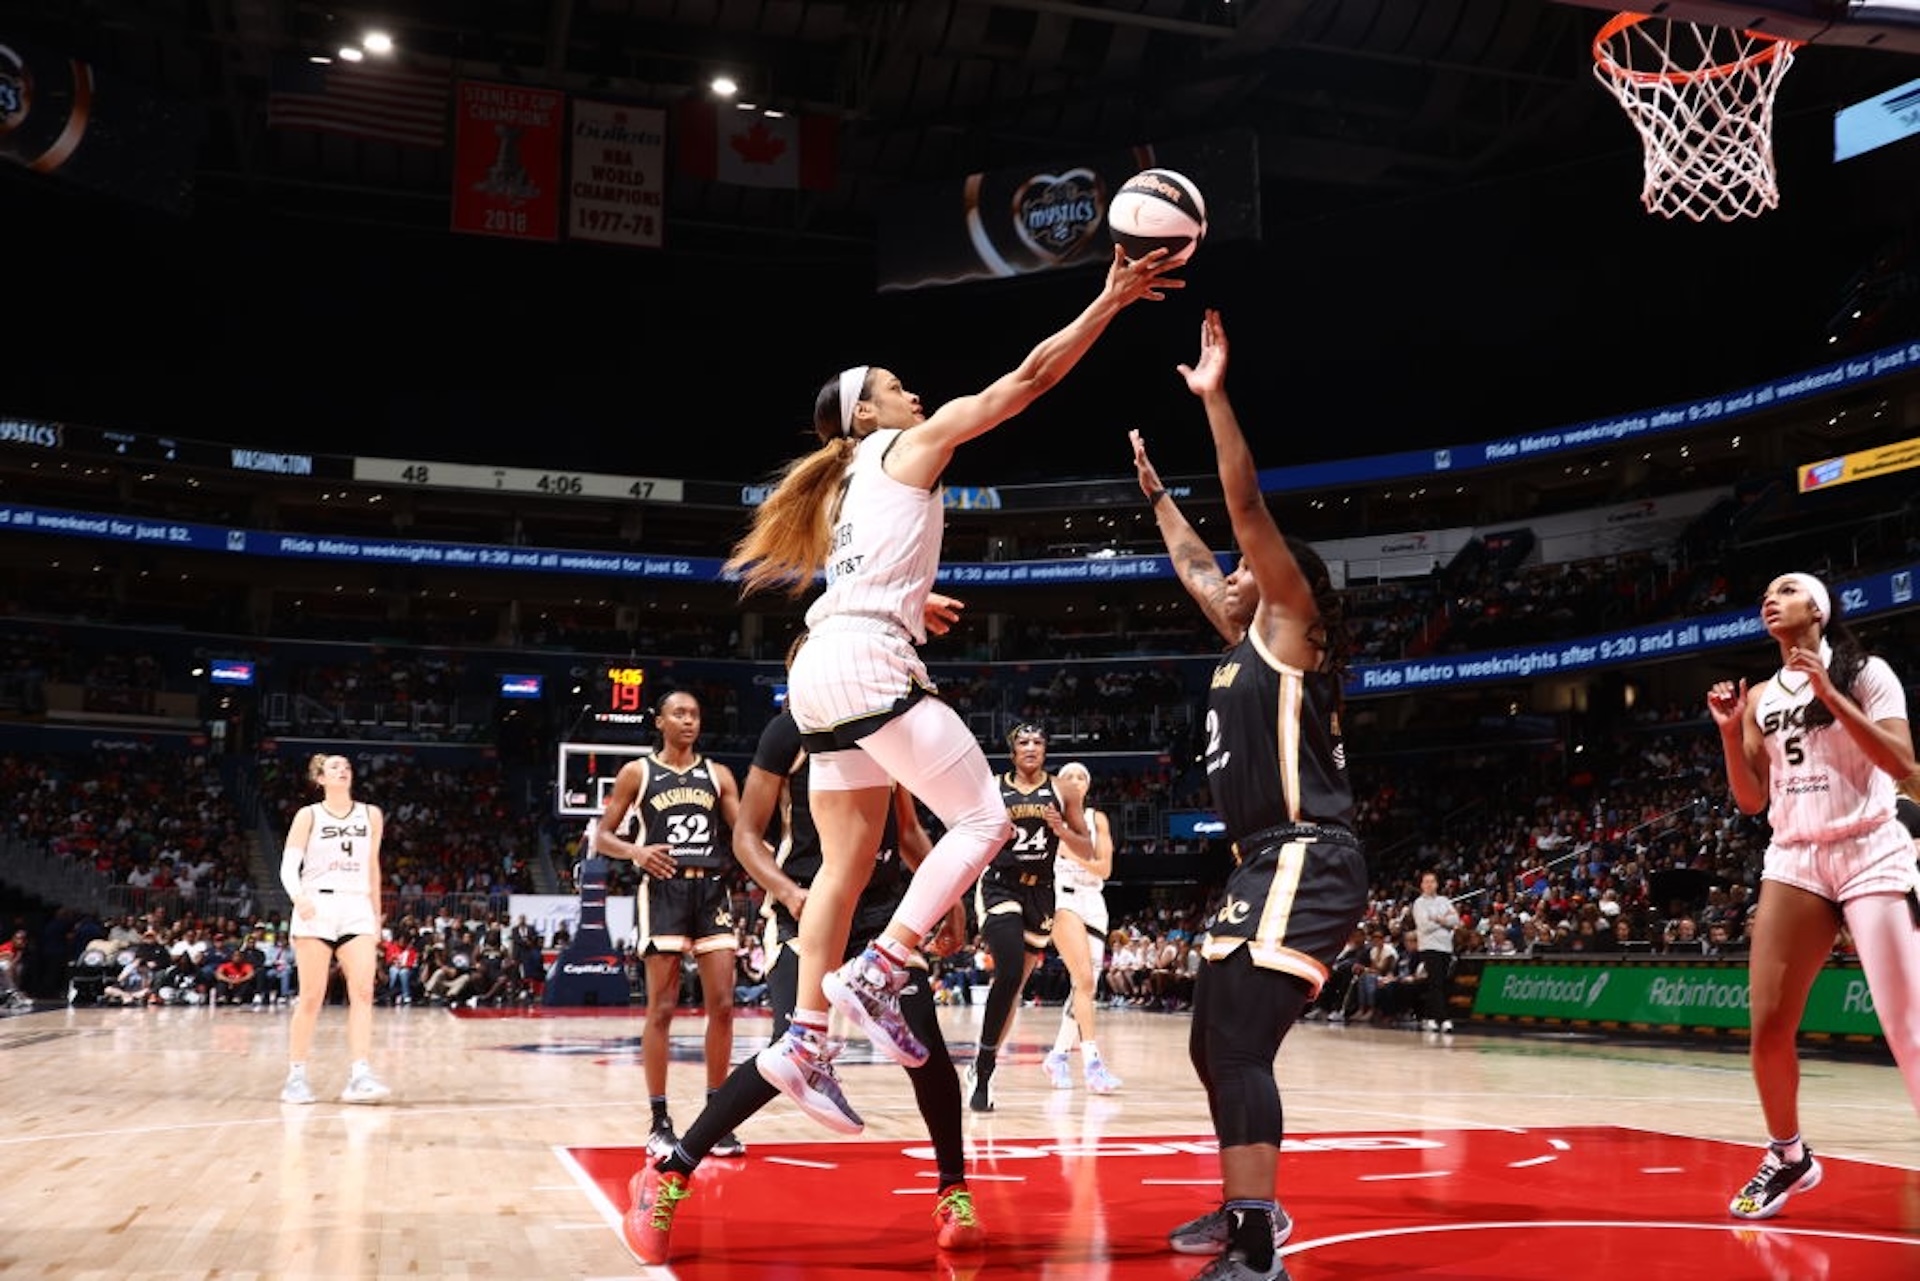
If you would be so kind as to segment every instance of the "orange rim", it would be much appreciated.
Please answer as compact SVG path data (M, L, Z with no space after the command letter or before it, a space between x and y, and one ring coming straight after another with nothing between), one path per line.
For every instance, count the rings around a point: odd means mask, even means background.
M1700 80L1723 78L1776 59L1783 48L1790 50L1803 45L1803 41L1750 29L1741 29L1741 34L1763 44L1743 58L1731 62L1715 63L1696 69L1659 72L1638 70L1620 65L1613 57L1607 46L1614 37L1649 19L1651 15L1623 11L1610 18L1595 36L1592 48L1596 65L1616 80L1642 84L1685 84Z

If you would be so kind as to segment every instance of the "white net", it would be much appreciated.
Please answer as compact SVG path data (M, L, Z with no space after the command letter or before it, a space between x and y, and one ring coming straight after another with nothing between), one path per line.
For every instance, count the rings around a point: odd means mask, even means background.
M1644 149L1643 206L1651 213L1703 221L1710 217L1725 221L1762 214L1780 202L1772 144L1774 102L1779 83L1792 63L1797 42L1761 33L1623 13L1610 20L1594 38L1595 76L1615 96L1640 134Z

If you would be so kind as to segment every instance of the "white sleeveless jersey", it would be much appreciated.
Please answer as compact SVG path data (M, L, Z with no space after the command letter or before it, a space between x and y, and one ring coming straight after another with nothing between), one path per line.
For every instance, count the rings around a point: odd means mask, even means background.
M1777 672L1761 689L1754 712L1769 760L1770 792L1768 816L1775 842L1817 842L1837 840L1890 822L1895 810L1895 781L1871 761L1842 726L1832 724L1809 730L1803 720L1813 697L1811 679ZM1855 678L1851 696L1870 721L1907 718L1905 692L1886 661L1871 655Z
M1084 865L1063 852L1056 856L1054 864L1054 880L1057 888L1100 892L1104 886L1104 880L1097 876ZM1097 833L1096 811L1089 808L1083 810L1087 823Z
M370 893L369 862L372 852L371 818L366 802L356 802L345 819L327 812L324 801L311 804L312 825L301 863L300 883L303 894L323 890L334 893Z
M898 428L869 433L857 446L850 466L825 568L826 589L808 610L805 621L810 631L835 618L880 620L900 628L917 643L925 643L924 604L936 573L944 525L943 495L939 487L927 492L886 475L882 465L886 452L902 434Z

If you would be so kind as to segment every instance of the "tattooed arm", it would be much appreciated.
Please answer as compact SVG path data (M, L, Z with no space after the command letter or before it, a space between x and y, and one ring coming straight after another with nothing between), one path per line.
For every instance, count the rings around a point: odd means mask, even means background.
M1174 499L1168 494L1147 454L1144 441L1138 429L1130 432L1138 481L1151 506L1177 576L1215 628L1229 644L1238 643L1245 630L1229 617L1226 607L1226 577L1215 557L1180 511Z

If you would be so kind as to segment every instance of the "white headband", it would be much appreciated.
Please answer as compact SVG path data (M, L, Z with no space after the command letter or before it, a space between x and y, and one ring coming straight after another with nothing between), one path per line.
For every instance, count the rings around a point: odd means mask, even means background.
M854 411L870 370L869 366L862 365L846 369L839 376L839 409L842 438L851 436Z
M1829 592L1823 583L1812 575L1802 572L1791 572L1781 576L1785 580L1789 580L1799 585L1806 594L1811 597L1820 621L1824 624L1831 619L1831 608Z

